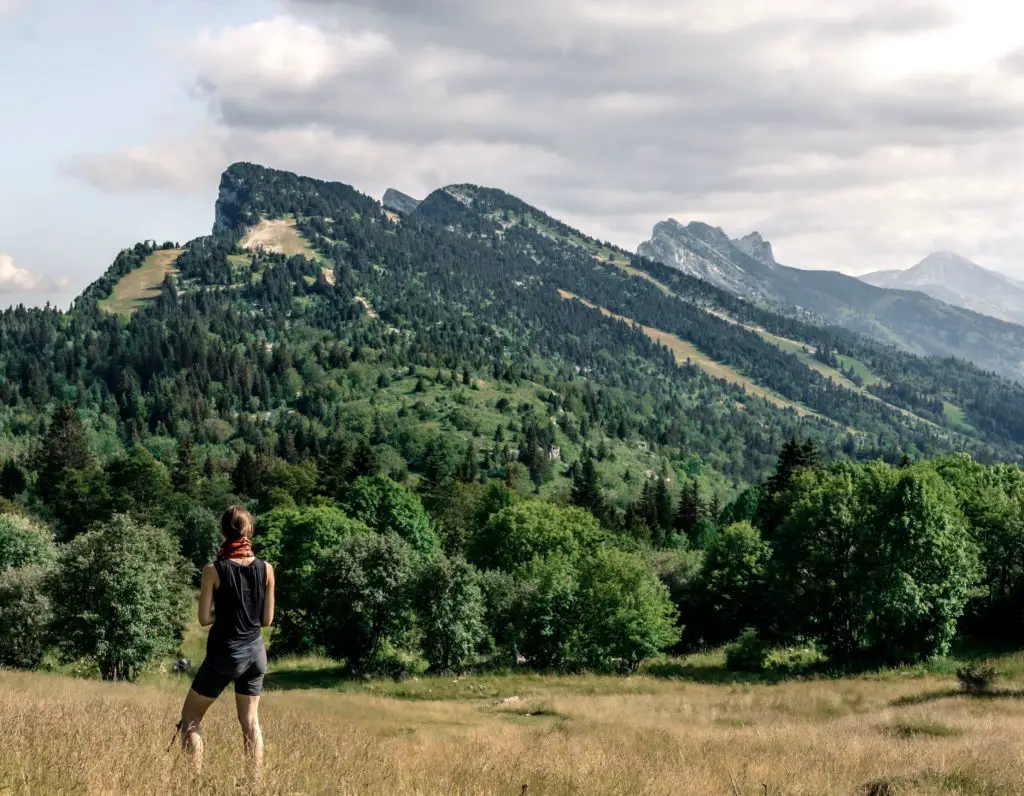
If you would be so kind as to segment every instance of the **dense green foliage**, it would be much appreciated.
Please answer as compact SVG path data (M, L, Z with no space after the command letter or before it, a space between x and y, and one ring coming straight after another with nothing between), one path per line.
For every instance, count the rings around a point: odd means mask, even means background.
M424 656L433 671L445 672L457 669L473 661L477 648L485 634L484 605L479 573L463 559L452 559L442 556L425 565L417 575L414 591L413 603L423 638L422 647Z
M0 572L32 565L47 567L56 560L57 550L50 529L26 517L12 514L2 514L0 518Z
M815 643L836 661L908 662L943 652L956 629L1003 634L1024 616L1024 477L1015 465L1024 439L1024 390L959 362L915 358L851 334L771 313L637 257L631 263L663 286L623 271L624 256L503 193L462 185L438 192L393 224L377 203L349 188L240 163L224 175L217 234L188 244L158 296L129 318L108 315L98 306L120 278L154 254L151 242L132 249L66 313L19 308L0 314L0 494L0 567L43 566L48 576L15 575L2 607L46 599L54 614L42 643L69 659L91 658L108 677L132 677L176 644L183 594L217 545L216 517L228 505L243 503L257 515L256 550L277 567L279 595L273 654L324 652L362 673L419 655L437 672L487 664L554 669L630 670L659 652L724 644L752 627L758 644ZM676 336L815 414L799 415L707 375L634 328L560 295L559 289ZM242 251L238 245L245 224L291 213L317 258ZM889 402L832 382L808 364L811 350ZM709 308L808 345L798 353L702 309ZM880 379L869 386L855 365Z
M104 680L134 680L158 655L171 653L180 645L189 601L184 567L172 538L165 532L139 523L124 515L117 515L109 521L78 537L65 548L52 575L53 630L56 646L65 660L88 659L96 664Z
M30 669L40 665L48 648L51 617L50 602L45 586L46 570L39 565L30 565L0 571L0 625L3 629L0 639L0 666Z

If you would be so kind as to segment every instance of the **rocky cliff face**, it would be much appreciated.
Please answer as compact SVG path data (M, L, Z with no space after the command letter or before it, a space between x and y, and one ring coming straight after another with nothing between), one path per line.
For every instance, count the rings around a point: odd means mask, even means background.
M641 244L638 250L638 255L667 264L695 277L709 282L721 288L742 296L760 295L763 291L756 276L739 265L730 254L742 255L721 229L697 222L684 226L673 218L657 224L654 228L651 240Z
M755 231L740 239L733 240L732 244L741 251L764 265L773 266L777 264L771 243L764 240L760 233Z
M244 183L237 173L237 163L236 166L230 167L223 173L219 187L218 197L215 204L215 218L213 229L214 235L229 231L245 223L244 219L240 215L240 208L243 202L242 191Z
M412 213L419 207L422 202L394 189L390 188L385 192L382 202L383 207L394 212L402 215L406 215Z

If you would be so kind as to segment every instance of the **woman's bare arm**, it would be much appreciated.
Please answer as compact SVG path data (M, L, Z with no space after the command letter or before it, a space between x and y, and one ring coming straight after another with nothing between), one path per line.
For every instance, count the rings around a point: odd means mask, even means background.
M198 621L202 627L210 627L214 622L213 591L217 584L217 575L215 565L207 564L204 568L202 574L201 587L198 611Z
M271 563L266 563L267 578L265 598L263 608L262 625L269 628L273 624L275 605L275 574Z

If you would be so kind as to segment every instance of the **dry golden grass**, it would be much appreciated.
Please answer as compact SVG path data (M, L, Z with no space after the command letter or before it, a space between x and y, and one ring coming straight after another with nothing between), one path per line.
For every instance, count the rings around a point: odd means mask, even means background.
M629 680L581 677L581 686L599 693L573 693L569 677L547 692L540 678L522 701L497 706L492 699L445 701L403 701L370 694L323 691L268 692L261 707L268 754L262 792L276 794L520 794L525 784L529 794L774 794L792 796L868 793L864 786L877 782L874 794L1024 794L1024 700L1014 698L977 700L949 695L950 681L936 678L868 679L776 685L700 685L636 677ZM207 767L201 782L190 783L176 749L166 752L185 687L114 685L49 676L0 673L0 794L235 793L245 783L230 696L215 705L206 721ZM620 685L633 693L614 693Z
M289 257L299 255L312 259L317 257L309 245L296 228L296 221L293 217L285 219L264 219L250 229L243 238L240 244L243 249L256 250L262 249L269 252L284 254Z
M711 376L744 388L747 393L761 398L781 408L793 409L800 416L814 414L801 405L788 401L775 393L759 385L730 367L712 359L690 343L670 333L651 327L639 325L649 338L668 347L680 363L691 361ZM574 299L591 308L600 310L603 315L634 325L634 321L591 303L567 291L558 290L563 299Z
M109 298L99 302L100 309L115 314L131 314L151 299L159 295L161 285L168 274L175 273L175 263L184 251L180 249L157 251L148 257L141 266L119 280Z

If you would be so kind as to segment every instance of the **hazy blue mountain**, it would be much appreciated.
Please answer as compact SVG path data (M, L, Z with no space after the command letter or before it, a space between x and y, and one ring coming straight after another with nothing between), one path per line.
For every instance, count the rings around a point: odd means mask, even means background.
M981 275L949 262L932 263L923 273L958 274L956 279L946 276L945 294L938 296L917 285L907 285L908 289L881 286L837 272L801 270L776 263L770 244L757 233L732 241L724 231L699 222L684 225L672 219L656 224L651 240L640 245L638 254L673 267L741 297L777 308L792 315L809 316L859 332L915 353L967 359L981 367L1018 380L1024 379L1024 327L986 314L979 305L968 308L960 292L973 283L977 286L976 301L994 302L996 289L981 291L982 275L988 284L1003 279L1001 291L1009 297L1019 295L1024 309L1024 286L981 268ZM1024 322L1024 314L1014 317Z
M932 254L913 267L905 270L881 271L860 276L861 280L879 287L920 291L947 303L967 308L986 315L1017 323L1024 323L1024 284L1005 275L982 267L952 252L938 252Z

